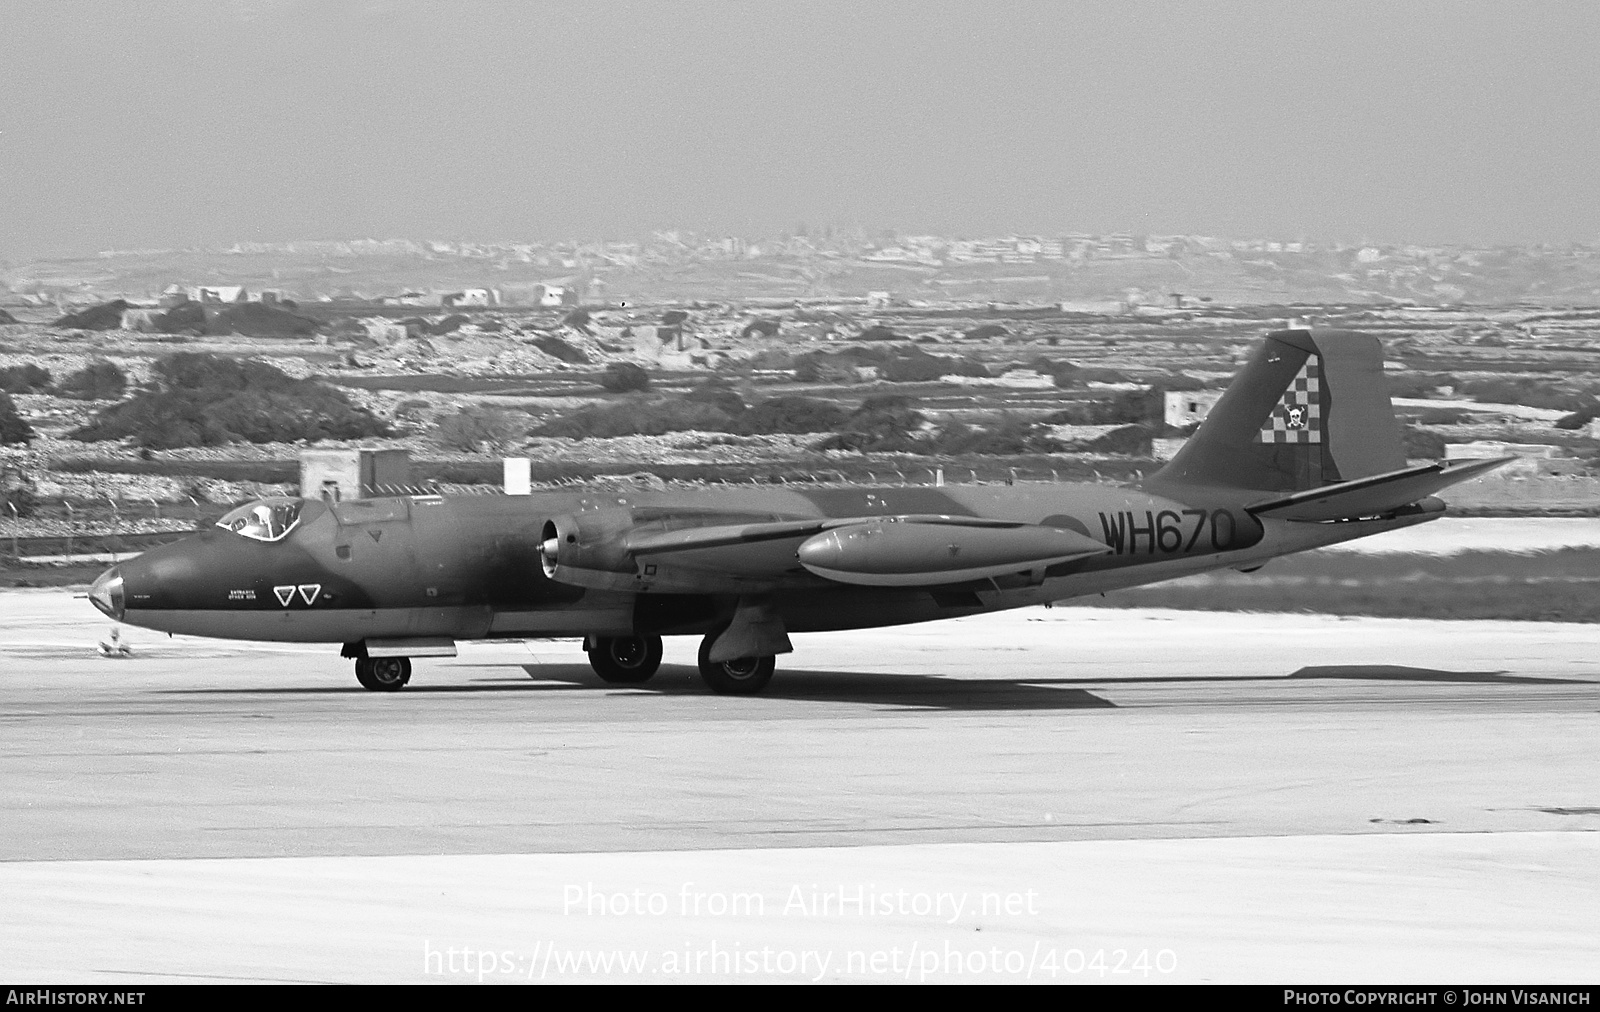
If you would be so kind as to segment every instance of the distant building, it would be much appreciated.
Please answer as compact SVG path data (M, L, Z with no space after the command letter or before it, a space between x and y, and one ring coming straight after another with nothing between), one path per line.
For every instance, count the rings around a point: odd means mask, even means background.
M574 306L578 304L578 297L575 289L565 286L539 285L537 291L537 304L543 307L553 307Z
M310 449L301 451L301 495L308 498L321 498L333 501L370 498L403 493L410 480L408 451L402 449L339 448L335 449Z
M1223 390L1199 390L1197 391L1169 391L1165 392L1164 420L1166 425L1173 428L1182 428L1202 422L1222 396Z
M160 309L133 307L124 310L122 316L119 328L126 331L153 332L157 330L157 317L164 315L164 311Z
M472 288L460 292L444 295L441 300L441 305L448 307L487 307L493 305L499 305L501 301L497 290L484 288Z
M531 458L503 458L503 491L509 495L527 495L531 493Z
M230 304L247 302L248 293L243 286L201 286L194 290L193 299L205 303L223 303Z

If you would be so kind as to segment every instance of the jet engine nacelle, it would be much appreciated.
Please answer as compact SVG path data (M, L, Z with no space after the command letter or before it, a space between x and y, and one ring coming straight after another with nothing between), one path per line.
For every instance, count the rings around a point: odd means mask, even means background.
M604 589L632 589L636 567L625 543L626 536L633 524L632 511L625 509L613 509L575 515L562 515L547 520L541 531L539 555L543 572L548 579L567 584Z
M1106 546L1071 530L1033 525L968 527L954 524L884 521L843 526L811 537L798 548L799 561L810 572L839 582L871 586L925 586L999 577L1028 571L1042 581L1044 569L1052 564L1107 552Z

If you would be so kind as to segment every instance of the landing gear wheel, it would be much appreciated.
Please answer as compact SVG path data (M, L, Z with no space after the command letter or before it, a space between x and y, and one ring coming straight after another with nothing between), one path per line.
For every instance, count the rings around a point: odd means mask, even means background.
M720 633L714 633L705 637L699 650L698 663L700 672L707 685L717 694L742 695L758 694L764 690L772 678L775 668L775 657L771 655L741 658L722 662L710 662L709 655L711 645Z
M358 658L355 662L355 669L358 682L365 688L371 691L397 692L408 683L411 675L411 666L409 658L401 657L381 657L379 658Z
M631 636L627 637L595 637L593 647L586 650L593 670L603 681L614 684L638 684L648 681L657 670L662 660L663 650L661 636Z

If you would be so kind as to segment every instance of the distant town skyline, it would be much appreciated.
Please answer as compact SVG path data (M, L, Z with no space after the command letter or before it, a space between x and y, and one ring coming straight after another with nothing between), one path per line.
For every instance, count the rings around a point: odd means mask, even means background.
M798 224L951 237L1132 233L1381 245L1482 246L1600 242L1600 64L1600 5L1585 2L1213 3L804 4L307 2L170 0L133 6L0 0L0 260L13 262L110 250L402 236L485 242L631 240L669 229L754 238L792 232Z

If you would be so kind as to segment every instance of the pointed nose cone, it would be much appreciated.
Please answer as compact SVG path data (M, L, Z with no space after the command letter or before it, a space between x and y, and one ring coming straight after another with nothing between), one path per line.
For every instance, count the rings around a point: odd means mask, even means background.
M88 597L92 604L101 612L115 620L121 621L125 612L125 598L123 578L118 567L113 567L99 576L90 587Z
M828 531L810 538L799 547L797 554L799 561L806 566L828 569L836 569L843 554L839 531Z

